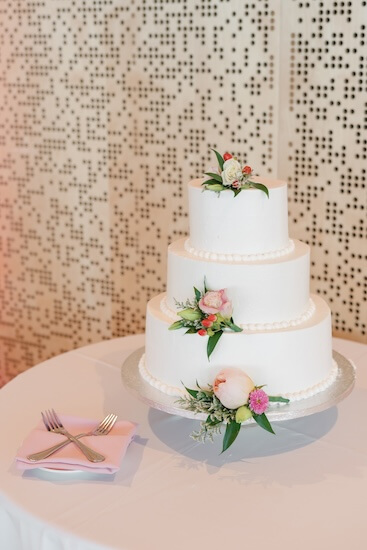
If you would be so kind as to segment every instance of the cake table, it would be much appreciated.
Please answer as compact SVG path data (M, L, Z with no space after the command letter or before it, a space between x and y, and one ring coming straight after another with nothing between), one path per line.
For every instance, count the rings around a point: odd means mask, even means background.
M233 446L221 456L220 439L202 446L188 437L198 421L171 415L147 407L125 389L121 379L121 365L133 351L144 346L144 336L117 339L85 347L54 358L31 369L16 378L0 390L0 417L2 440L0 448L0 547L9 550L99 550L117 549L132 550L209 548L215 550L237 546L280 549L296 546L300 550L307 550L311 547L341 550L351 546L366 547L367 531L365 519L365 496L367 492L367 430L364 420L367 416L367 346L334 338L333 348L357 365L357 379L354 391L337 406L311 416L275 423L276 437L256 427L243 430ZM101 418L108 412L139 423L138 434L130 446L118 473L111 477L84 477L39 471L20 473L12 461L22 440L39 420L40 411L50 407L65 414Z

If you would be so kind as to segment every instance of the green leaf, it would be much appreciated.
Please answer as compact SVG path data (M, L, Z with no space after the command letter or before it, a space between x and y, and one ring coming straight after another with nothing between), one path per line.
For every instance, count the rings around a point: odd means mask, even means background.
M213 149L211 149L215 154L217 158L220 169L223 170L224 159L223 159L222 155L215 150Z
M197 301L199 301L201 298L201 293L195 286L194 288L195 296Z
M207 354L209 360L210 356L214 350L223 332L224 331L220 330L209 337L207 347Z
M260 426L267 431L273 434L275 434L270 423L265 414L266 413L261 413L263 414L253 414L253 417L254 419L259 425Z
M191 327L184 333L187 334L196 334L197 330L193 327Z
M241 189L232 189L232 190L234 193L235 198L241 191Z
M183 320L180 320L175 322L169 326L169 330L176 330L181 328L185 325L184 324Z
M210 184L206 186L207 190L215 192L220 192L226 189L226 187L219 183L213 183L215 184ZM206 181L205 184L207 183Z
M227 323L227 325L232 331L237 332L242 332L243 330L243 329L232 322L231 321Z
M288 403L289 401L289 399L281 397L282 396L268 396L269 398L269 402L279 402Z
M241 424L237 423L236 421L232 421L226 425L226 429L223 440L223 444L222 453L228 449L236 439L241 428Z
M249 182L251 185L251 187L258 189L264 192L267 196L269 199L269 193L268 189L265 185L258 183L253 182Z
M221 182L217 182L219 181L212 179L210 179L205 181L201 184L203 185L207 185L210 186L215 185L222 184L222 180Z
M201 314L198 310L192 308L188 308L179 312L176 314L186 320L193 321L201 319L202 315Z
M206 278L204 275L204 293L207 293L208 291L206 280Z
M196 390L190 389L185 386L184 386L186 390L192 397L196 398L199 391L200 390Z
M209 176L214 180L220 183L222 183L222 177L218 174L209 172L204 174Z

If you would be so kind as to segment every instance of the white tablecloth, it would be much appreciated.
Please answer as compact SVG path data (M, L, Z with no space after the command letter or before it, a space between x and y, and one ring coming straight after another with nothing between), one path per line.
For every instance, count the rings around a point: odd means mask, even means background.
M144 342L143 336L134 336L93 345L53 358L20 375L0 390L0 550L94 550L98 549L155 550L250 548L261 550L267 548L328 549L367 548L367 346L336 339L333 348L352 360L358 366L356 387L350 396L337 406L316 415L275 424L277 435L273 436L256 427L243 429L238 439L230 450L220 455L221 437L213 444L198 444L188 436L198 422L148 408L123 388L120 371L124 359ZM110 412L139 423L138 435L130 446L120 471L114 477L89 479L36 472L20 473L13 463L14 456L23 439L40 418L40 411L52 407L65 414L99 418Z

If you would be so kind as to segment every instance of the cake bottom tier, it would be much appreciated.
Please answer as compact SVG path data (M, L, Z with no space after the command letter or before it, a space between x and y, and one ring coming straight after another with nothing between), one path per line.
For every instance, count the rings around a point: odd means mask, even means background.
M322 298L314 296L315 312L311 318L297 327L263 332L258 331L228 332L223 334L209 360L206 353L207 337L196 334L185 334L185 328L173 331L168 330L172 320L161 311L160 306L164 293L150 300L147 307L146 334L146 352L139 365L140 373L147 381L160 390L171 395L180 395L185 392L184 387L195 388L197 383L203 387L212 384L217 373L224 367L238 367L245 371L252 379L256 385L266 385L266 392L271 395L281 395L293 400L309 397L324 389L334 381L338 369L332 359L331 315L329 307Z

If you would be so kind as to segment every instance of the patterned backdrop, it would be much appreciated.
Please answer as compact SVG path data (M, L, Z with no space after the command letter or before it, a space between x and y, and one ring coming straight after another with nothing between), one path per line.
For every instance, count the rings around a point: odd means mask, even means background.
M146 300L165 288L167 243L188 232L186 182L213 164L210 146L237 154L263 176L280 177L289 180L290 234L312 245L312 290L324 295L333 310L335 334L366 342L366 246L367 6L365 1L219 0L39 0L1 0L0 11L0 377L4 381L47 357L88 343L144 330Z

